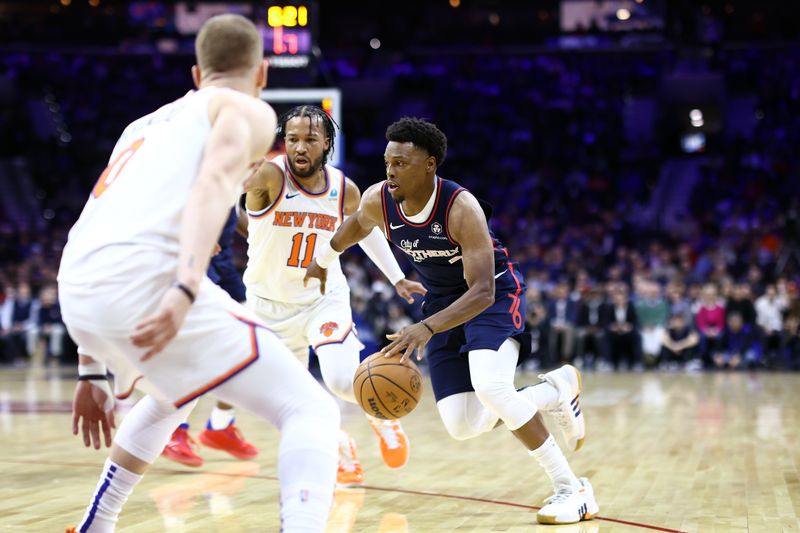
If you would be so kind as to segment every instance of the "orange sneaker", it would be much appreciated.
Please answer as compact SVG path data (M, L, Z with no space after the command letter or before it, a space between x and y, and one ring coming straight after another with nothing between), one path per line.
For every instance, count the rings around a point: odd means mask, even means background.
M65 533L78 533L74 526L66 529Z
M188 433L188 424L181 424L173 433L171 439L162 452L162 456L168 459L185 465L191 467L199 467L203 465L203 459L195 452L196 442Z
M367 417L372 428L380 440L380 448L382 457L386 466L391 469L398 469L403 467L408 463L410 452L410 443L398 420L380 420Z
M207 426L198 436L199 441L205 446L211 448L224 451L237 458L245 460L255 458L258 454L259 450L252 444L245 440L241 432L233 422L223 430L214 430Z
M365 480L363 469L358 458L354 440L348 436L346 441L340 443L339 450L339 463L337 473L337 487L354 487L363 486Z

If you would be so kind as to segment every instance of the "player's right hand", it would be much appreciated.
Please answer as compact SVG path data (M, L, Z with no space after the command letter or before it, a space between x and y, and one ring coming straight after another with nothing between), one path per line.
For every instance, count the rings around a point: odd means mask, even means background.
M76 387L73 400L73 412L72 429L73 435L78 435L79 429L79 423L85 447L93 446L96 450L101 448L100 427L103 433L103 441L106 447L112 447L112 430L115 426L114 414L112 409L104 410L109 403L113 406L113 402L109 402L110 396L110 389L104 391L99 387L92 385L90 381L79 381Z
M162 351L167 344L176 336L185 319L192 302L187 297L181 290L173 286L167 290L162 299L156 312L137 325L131 338L134 345L140 348L151 348L141 357L140 361L145 361Z
M321 294L325 294L325 290L327 275L327 270L318 265L316 259L313 259L306 271L306 274L303 280L304 287L306 287L310 279L318 279L320 282L320 290Z

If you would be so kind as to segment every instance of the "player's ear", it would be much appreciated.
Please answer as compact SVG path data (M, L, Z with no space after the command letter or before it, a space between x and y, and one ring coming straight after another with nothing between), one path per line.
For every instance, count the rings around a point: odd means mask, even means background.
M257 85L261 90L267 86L268 76L268 72L269 64L268 59L264 59L258 69L257 74Z
M193 65L191 69L192 78L196 88L200 89L201 80L202 78L201 71L198 65Z
M426 161L426 171L429 173L433 172L434 174L436 170L436 161L435 157L431 156L429 156Z

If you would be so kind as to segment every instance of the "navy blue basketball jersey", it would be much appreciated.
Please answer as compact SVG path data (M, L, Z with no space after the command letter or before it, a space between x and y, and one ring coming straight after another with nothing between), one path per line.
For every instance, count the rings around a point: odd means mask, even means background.
M448 227L449 214L456 197L466 189L452 181L443 179L437 176L437 190L433 210L426 221L418 224L410 221L403 214L398 204L393 200L386 184L382 188L382 205L387 239L408 255L423 284L432 296L446 296L463 294L468 288L464 275L461 249L458 243L453 240ZM490 236L493 242L496 279L496 293L507 291L519 292L521 287L515 275L516 265L510 262L507 251L490 229ZM504 275L508 270L510 275Z
M232 209L219 238L218 243L220 247L220 252L211 258L207 274L210 279L225 290L237 301L241 302L245 300L245 289L241 277L233 261L233 241L238 219L238 214L235 208Z

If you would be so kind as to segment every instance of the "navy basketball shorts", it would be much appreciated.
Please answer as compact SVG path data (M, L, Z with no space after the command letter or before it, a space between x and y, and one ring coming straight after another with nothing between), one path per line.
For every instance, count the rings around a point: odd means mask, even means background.
M518 293L514 290L496 293L495 303L473 319L453 329L434 335L426 346L427 355L432 385L436 401L455 394L474 391L471 381L468 358L469 351L484 349L496 351L509 338L514 338L521 343L521 358L526 357L525 350L530 351L530 341L526 342L524 337L529 334L524 331L524 314L526 307L524 291ZM426 317L430 316L448 306L461 295L427 299L423 307L423 312Z

